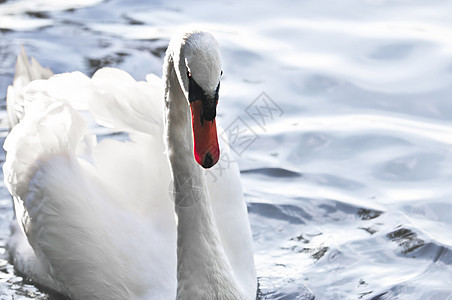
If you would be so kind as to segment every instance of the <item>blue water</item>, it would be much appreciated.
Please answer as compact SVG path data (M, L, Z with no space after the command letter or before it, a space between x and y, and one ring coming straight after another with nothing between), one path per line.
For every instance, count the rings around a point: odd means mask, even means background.
M33 56L56 73L78 70L90 75L101 66L121 67L141 81L148 72L160 75L164 51L171 35L178 26L189 23L202 23L216 35L221 45L224 70L218 118L237 156L222 159L217 167L228 168L228 159L238 159L242 170L242 178L252 226L261 299L330 299L452 299L452 65L452 2L411 0L278 1L274 2L226 0L215 2L89 0L73 1L40 0L36 1L0 1L0 98L4 99L7 86L12 83L15 60L21 44ZM58 299L23 279L4 258L0 263L0 299ZM12 210L8 193L2 183L0 191L0 251L6 259L5 247ZM8 132L3 99L0 123L2 140Z

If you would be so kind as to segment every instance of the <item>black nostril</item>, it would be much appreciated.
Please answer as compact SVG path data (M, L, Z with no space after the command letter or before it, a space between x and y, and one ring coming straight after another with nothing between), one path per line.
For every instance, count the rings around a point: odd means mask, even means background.
M213 159L210 153L207 153L205 156L202 167L206 168L206 169L210 168L214 165L213 163Z

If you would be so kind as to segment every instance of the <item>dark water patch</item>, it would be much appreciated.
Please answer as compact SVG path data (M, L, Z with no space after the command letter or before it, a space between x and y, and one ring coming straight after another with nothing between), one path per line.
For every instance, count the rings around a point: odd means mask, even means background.
M384 292L380 293L378 295L374 296L371 298L368 299L370 300L378 300L391 299L393 298L388 298L388 292Z
M306 244L310 242L310 241L309 237L306 237L306 236L302 234L298 236L290 239L290 241L295 241L300 242L304 244Z
M333 199L313 199L299 197L294 198L302 203L298 204L304 208L319 221L324 222L329 221L338 222L358 220L367 221L373 220L381 216L384 212L377 210L346 203Z
M130 54L123 52L118 52L113 54L112 54L99 58L85 58L85 64L88 69L90 77L91 76L98 70L104 67L116 67L120 65L125 59Z
M375 233L379 231L376 228L372 227L358 227L358 228L363 230L367 232L371 235L375 234Z
M50 18L49 14L47 12L41 11L27 11L24 13L28 16L35 18L42 19L46 19Z
M99 38L101 39L98 39L97 43L98 47L103 49L111 47L113 44L111 39Z
M383 214L383 212L381 211L374 210L370 209L360 208L357 213L358 217L362 219L360 220L371 220L376 218Z
M12 45L13 41L5 35L1 40L0 38L0 74L3 78L11 74L13 75L14 73L14 67L16 59L15 51L16 52L20 48L16 45ZM0 26L0 33L2 29ZM1 90L2 86L0 86Z
M312 237L318 236L323 234L321 233L311 235L307 234L303 235L303 234L293 238L289 239L290 244L281 248L283 249L298 253L302 253L307 254L316 261L320 260L327 252L329 249L329 247L321 245L316 247L309 247L308 245L310 242Z
M282 247L282 249L289 250L298 253L303 253L307 254L316 261L320 260L327 252L329 248L327 247L304 248L302 248L295 246L291 246L293 247Z
M0 100L0 110L6 111L6 97L1 97Z
M144 22L131 17L127 15L125 15L124 14L123 19L126 20L129 25L142 25L146 24Z
M443 246L435 244L430 244L427 246L431 246L436 248L436 254L433 260L434 262L439 263L444 263L448 265L452 265L452 250Z
M4 34L10 33L15 31L14 30L7 28L0 28L0 32Z
M242 170L241 173L246 174L258 174L267 176L272 177L291 178L295 178L303 176L300 173L286 169L280 168L272 168L268 167L270 168L258 168L254 169Z
M147 52L151 54L153 56L159 59L163 64L163 59L165 55L169 42L169 41L170 40L153 38L154 39L142 39L132 46L135 49L143 52Z
M368 284L365 280L361 279L360 278L358 285L358 287L368 286Z
M431 242L427 242L423 244L420 248L416 250L414 254L416 258L419 258L431 261L437 264L444 264L452 267L452 250L442 245L439 245L433 241Z
M62 20L61 19L60 23L65 25L69 25L69 26L84 30L89 30L89 28L83 23L79 21L72 20L66 19ZM99 37L99 40L103 39L101 38L103 37Z
M413 252L417 249L425 245L425 241L417 236L417 234L409 229L401 228L387 234L387 236L391 241L395 242L399 245L402 254L407 255Z
M316 248L305 248L304 252L306 253L310 253L312 258L313 258L317 261L321 259L327 252L329 249L329 247L320 247Z
M323 217L330 221L337 222L344 221L350 218L351 215L356 215L358 208L354 206L334 201L335 200L318 205L318 207L321 211Z
M158 58L164 58L166 52L167 46L162 46L158 47L152 48L150 50L151 54Z
M311 220L313 217L300 207L293 205L285 204L279 205L263 203L249 203L248 207L249 209L249 213L253 213L267 218L285 221L292 224L305 224L307 220Z
M371 226L366 226L368 227L364 226L358 227L358 229L363 230L370 234L370 235L374 235L375 233L379 232L380 228L376 227L378 226L373 225ZM378 223L378 225L383 225L382 223Z

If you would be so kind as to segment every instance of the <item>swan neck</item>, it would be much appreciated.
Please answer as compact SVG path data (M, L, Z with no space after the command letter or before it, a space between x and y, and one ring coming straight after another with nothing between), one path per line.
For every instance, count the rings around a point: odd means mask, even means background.
M173 176L175 209L178 218L177 235L177 277L178 281L177 294L177 299L243 299L233 275L232 269L223 248L212 210L207 187L204 170L196 163L193 153L193 141L189 106L179 82L173 58L167 52L167 57L164 72L166 76L165 85L165 98L167 110L166 127L167 149ZM217 297L224 294L224 297Z

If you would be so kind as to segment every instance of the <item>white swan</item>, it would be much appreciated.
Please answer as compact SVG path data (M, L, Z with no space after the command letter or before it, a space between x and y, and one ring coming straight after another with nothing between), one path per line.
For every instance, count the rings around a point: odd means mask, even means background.
M19 56L14 84L8 91L8 113L14 127L3 145L8 154L3 168L6 184L14 200L17 221L8 247L15 267L29 278L74 299L255 299L257 284L253 258L251 235L245 204L243 200L238 169L234 163L214 176L208 176L200 165L211 167L220 158L215 123L215 117L221 69L218 44L211 34L203 31L189 30L172 39L166 53L162 81L154 75L147 76L147 82L137 82L125 72L110 68L100 69L91 79L78 72L51 76L50 70L42 68L36 61L29 62L24 52ZM99 124L129 133L124 141L105 138L98 143L86 120L91 115ZM229 150L223 145L222 155Z

